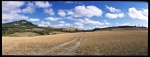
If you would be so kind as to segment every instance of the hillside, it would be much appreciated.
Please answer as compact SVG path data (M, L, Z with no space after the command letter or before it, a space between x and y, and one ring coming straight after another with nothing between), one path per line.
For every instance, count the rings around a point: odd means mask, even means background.
M66 31L62 30L67 28L65 28L54 28L49 26L47 27L41 27L31 23L31 22L24 20L19 20L21 21L17 21L5 23L2 24L2 34L3 36L7 36L11 34L11 35L15 33L25 32L36 33L41 35L45 35L56 34L56 32L71 32L69 31ZM69 30L67 29L74 31L75 31L76 28L68 28L66 29Z
M19 20L21 21L16 21L7 23L3 23L2 26L2 34L3 36L7 36L11 34L17 33L20 32L18 33L23 32L23 33L26 32L35 33L41 35L49 35L58 34L55 32L59 32L64 33L62 32L66 33L70 33L81 32L89 32L98 31L96 30L101 31L110 31L114 30L112 31L121 30L149 30L145 27L141 27L133 26L117 26L102 28L96 28L92 30L83 30L72 27L64 28L56 28L48 26L49 27L40 27L36 25L31 23L31 22L24 20Z
M98 31L96 30L102 31L109 30L109 31L113 30L117 31L115 30L148 30L148 28L147 27L143 27L133 26L113 26L115 27L111 27L101 28L96 28L92 30L94 31Z
M16 21L7 23L3 23L2 26L3 27L39 27L36 25L31 23L31 22L24 20L19 20L21 21Z

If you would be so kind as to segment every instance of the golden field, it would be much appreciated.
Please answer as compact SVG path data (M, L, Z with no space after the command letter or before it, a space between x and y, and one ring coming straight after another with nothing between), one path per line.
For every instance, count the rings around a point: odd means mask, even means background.
M65 33L53 35L38 36L32 37L2 37L2 55L100 55L104 56L115 55L120 56L118 55L124 56L133 55L148 55L148 31L146 30L133 30L135 31L129 30L121 30L119 31L101 31L89 32L71 33Z

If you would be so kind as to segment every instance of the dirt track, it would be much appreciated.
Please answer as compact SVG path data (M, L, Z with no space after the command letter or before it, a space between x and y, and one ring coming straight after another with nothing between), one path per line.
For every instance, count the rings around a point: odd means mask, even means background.
M56 46L52 48L51 48L42 54L43 55L48 55L46 54L53 55L78 55L76 53L78 48L80 47L80 42L81 44L82 38L84 33L76 37L72 40L68 42L62 44L58 46Z

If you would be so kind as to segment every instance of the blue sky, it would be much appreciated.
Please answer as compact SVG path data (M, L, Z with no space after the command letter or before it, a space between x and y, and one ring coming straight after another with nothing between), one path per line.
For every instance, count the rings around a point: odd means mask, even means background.
M125 2L121 1L31 1L2 1L2 23L5 23L24 19L30 21L35 24L40 26L47 27L45 26L58 27L62 27L64 28L69 27L73 27L81 29L86 29L101 28L111 26L131 25L137 25L143 26L141 25L148 27L148 3L146 2L133 2L129 1Z

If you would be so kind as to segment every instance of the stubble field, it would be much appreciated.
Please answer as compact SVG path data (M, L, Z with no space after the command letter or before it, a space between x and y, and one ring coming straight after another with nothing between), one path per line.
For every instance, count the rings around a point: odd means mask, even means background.
M52 35L41 36L29 37L2 37L2 55L49 55L47 56L52 55L100 55L104 56L115 55L119 56L120 55L124 56L133 55L148 55L148 31L144 30L138 30L136 31L100 31L90 32L72 33L67 33Z

